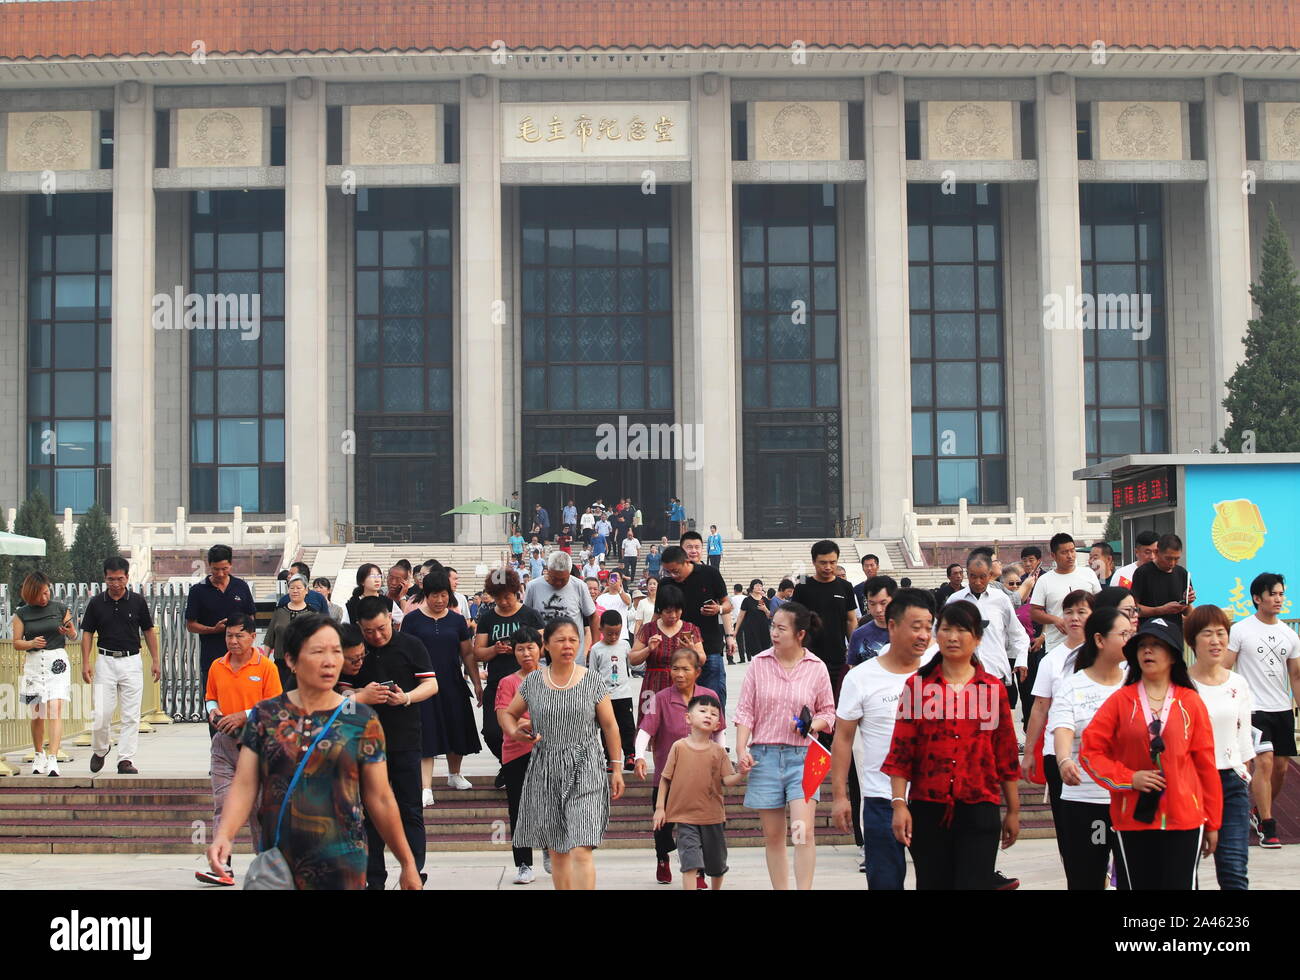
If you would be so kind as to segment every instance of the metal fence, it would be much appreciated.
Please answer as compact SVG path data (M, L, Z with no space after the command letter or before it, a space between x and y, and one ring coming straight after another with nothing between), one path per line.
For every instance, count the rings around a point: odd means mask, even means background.
M203 707L205 678L200 675L199 636L186 631L184 614L190 583L186 582L132 584L132 589L145 598L158 631L162 676L159 702L163 711L174 721L201 721L204 717ZM104 589L103 583L53 583L52 598L68 606L75 621L79 624L88 601ZM12 618L14 606L8 584L0 584L0 640L12 640ZM79 644L71 644L79 651Z

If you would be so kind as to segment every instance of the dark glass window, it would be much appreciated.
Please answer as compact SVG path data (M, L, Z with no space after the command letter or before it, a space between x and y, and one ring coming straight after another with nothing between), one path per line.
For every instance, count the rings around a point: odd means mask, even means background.
M1006 504L1007 482L1001 235L998 187L990 184L959 184L952 195L933 185L908 186L913 490L914 504L925 506L956 504L963 497L971 504Z
M68 507L81 514L96 502L110 510L111 430L111 315L112 203L110 194L63 194L30 196L28 215L28 353L27 357L28 423L26 455L28 493L40 488L57 513Z
M230 513L238 505L248 514L284 514L285 394L284 263L284 192L277 191L204 191L192 193L191 232L191 293L200 299L190 343L190 509L196 513Z
M1125 454L1168 452L1169 428L1161 189L1157 184L1107 184L1080 185L1082 276L1083 292L1092 296L1096 312L1083 331L1085 386L1086 453L1088 465ZM1109 481L1089 481L1089 503L1107 503L1110 499Z
M741 288L741 383L746 534L756 536L822 536L835 533L835 524L842 519L838 278L837 221L834 184L794 185L742 185L738 193L740 220L739 253Z

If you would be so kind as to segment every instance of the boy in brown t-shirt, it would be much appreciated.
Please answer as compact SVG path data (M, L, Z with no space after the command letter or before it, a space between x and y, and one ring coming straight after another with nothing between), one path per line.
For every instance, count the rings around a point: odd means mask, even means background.
M720 890L727 867L727 848L724 834L725 814L723 787L736 785L744 778L735 772L727 752L713 740L721 719L721 704L714 696L698 695L689 701L686 714L691 734L673 744L661 776L653 827L657 830L667 822L676 823L675 834L684 888L696 890L696 873L711 877L713 890ZM670 784L672 810L666 810L664 801L669 798Z

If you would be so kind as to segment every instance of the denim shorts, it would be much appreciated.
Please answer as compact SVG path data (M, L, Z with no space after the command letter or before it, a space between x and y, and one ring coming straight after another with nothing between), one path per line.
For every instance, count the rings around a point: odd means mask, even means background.
M744 806L753 809L782 809L786 803L805 799L802 784L804 767L807 751L805 747L780 744L750 745L749 749L755 764L748 774ZM819 791L811 798L815 801L820 799Z

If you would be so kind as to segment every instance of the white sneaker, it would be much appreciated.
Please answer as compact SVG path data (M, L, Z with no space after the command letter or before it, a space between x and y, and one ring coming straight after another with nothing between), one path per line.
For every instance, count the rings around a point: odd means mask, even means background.
M422 807L425 808L433 807L435 802L434 795L430 788L425 788L422 792Z
M57 777L61 775L58 769L57 757L47 754L46 759L47 766L45 771L48 776Z
M516 874L513 881L514 884L526 884L533 883L535 879L534 872L530 866L522 864L518 866Z
M474 787L469 780L458 773L449 775L447 781L449 787L458 790L470 790Z
M36 752L32 764L32 775L43 775L47 773L48 758L44 751Z

